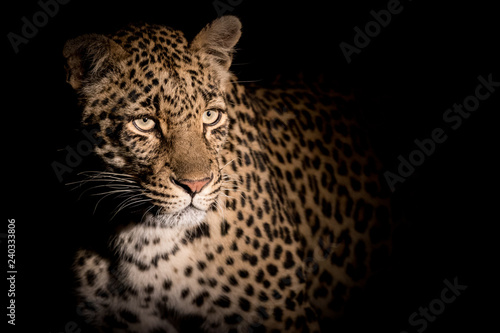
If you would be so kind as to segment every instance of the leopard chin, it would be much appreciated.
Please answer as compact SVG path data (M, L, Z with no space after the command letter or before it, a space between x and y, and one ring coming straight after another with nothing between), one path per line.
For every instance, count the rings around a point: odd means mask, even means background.
M160 209L154 214L149 214L146 218L146 223L152 223L161 227L182 227L187 228L197 226L205 221L207 212L199 209L191 205L179 211L172 213L165 213Z

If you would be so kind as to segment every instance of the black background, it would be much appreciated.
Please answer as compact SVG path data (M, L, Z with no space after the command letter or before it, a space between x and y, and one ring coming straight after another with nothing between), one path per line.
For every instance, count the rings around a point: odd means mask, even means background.
M484 331L494 322L498 311L497 252L498 196L497 165L500 87L455 131L446 126L442 119L444 111L473 93L480 75L486 77L491 73L494 81L500 81L499 23L498 10L492 2L463 2L401 1L403 9L348 65L338 45L343 41L352 45L355 25L362 28L372 19L369 11L386 9L388 1L339 1L332 3L313 1L244 1L224 13L240 16L243 24L243 34L232 69L240 79L266 82L278 74L323 73L354 89L365 114L364 121L388 170L396 172L399 154L406 156L415 149L414 140L428 138L435 127L445 128L448 138L393 194L406 222L398 239L394 266L370 288L367 297L347 318L343 327L334 332L417 332L408 322L409 315L439 296L445 279L469 286L435 321L429 324L425 332ZM205 24L219 16L212 1L73 1L65 5L15 54L7 38L9 31L20 35L23 15L30 19L40 8L36 1L3 3L2 86L2 130L3 138L2 177L5 182L2 199L2 233L6 233L8 217L16 219L16 331L28 328L37 332L61 332L68 321L77 321L75 305L71 303L68 267L80 236L79 222L84 218L75 202L78 197L57 179L51 166L54 161L64 163L66 144L75 147L83 138L79 129L79 115L75 95L65 81L62 50L65 41L84 33L109 33L131 22L142 21L165 24L183 30L190 40ZM69 180L85 167L85 162L64 180ZM3 255L2 270L6 271L7 257ZM2 251L6 252L6 241L2 239Z

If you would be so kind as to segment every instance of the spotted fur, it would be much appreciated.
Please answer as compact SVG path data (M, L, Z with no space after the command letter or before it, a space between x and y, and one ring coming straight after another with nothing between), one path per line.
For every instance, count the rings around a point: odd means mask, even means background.
M361 287L389 254L390 214L388 203L378 179L379 165L354 117L352 96L297 83L286 88L262 88L240 84L229 71L234 47L240 36L241 25L237 17L225 16L209 24L189 43L180 31L157 25L132 25L110 36L84 35L68 42L64 48L69 82L78 93L83 110L83 125L98 128L99 144L94 149L110 169L91 179L101 181L116 192L133 191L129 204L139 207L140 214L126 214L116 226L105 251L81 249L74 262L81 308L88 322L102 331L129 332L181 332L189 321L205 332L272 332L283 331L318 332L320 319L334 317L341 313L353 290ZM204 123L205 117L218 115L216 123ZM142 131L140 125L154 125L152 130Z

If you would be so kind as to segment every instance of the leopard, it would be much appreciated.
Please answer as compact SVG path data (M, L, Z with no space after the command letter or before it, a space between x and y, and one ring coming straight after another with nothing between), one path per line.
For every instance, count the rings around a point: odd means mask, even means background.
M106 189L106 195L124 195L117 217L92 231L99 246L83 246L76 252L73 267L78 310L85 322L99 332L321 332L323 320L341 317L349 301L386 262L391 253L391 199L379 177L382 167L357 116L354 94L334 91L329 85L301 80L262 84L240 82L230 70L242 29L241 21L236 16L221 16L207 25L189 41L181 31L163 25L144 23L132 23L113 34L86 34L67 41L63 48L67 81L73 89L80 105L82 127L92 129L96 139L94 153L104 165L102 170L85 173L85 181Z

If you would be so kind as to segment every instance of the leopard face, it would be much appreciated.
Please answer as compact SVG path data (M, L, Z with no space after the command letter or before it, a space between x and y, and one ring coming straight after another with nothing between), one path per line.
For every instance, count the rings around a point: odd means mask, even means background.
M216 209L218 193L224 181L218 157L226 139L228 131L227 103L225 96L233 47L240 35L240 22L229 19L220 22L218 27L203 30L189 45L180 32L166 28L148 25L137 27L131 26L111 38L95 35L85 35L68 43L64 52L68 62L68 81L79 92L83 106L83 121L85 125L98 127L101 143L95 151L114 172L131 176L138 187L138 200L151 202L164 224L193 226L200 223L209 209ZM169 40L159 48L158 42ZM219 31L224 31L222 40ZM214 42L213 34L218 36Z

